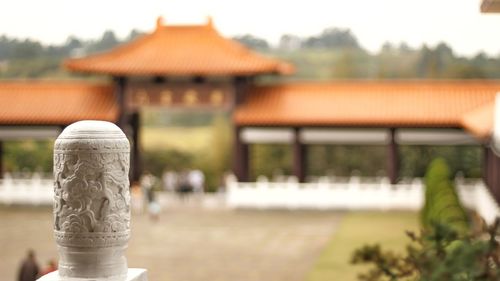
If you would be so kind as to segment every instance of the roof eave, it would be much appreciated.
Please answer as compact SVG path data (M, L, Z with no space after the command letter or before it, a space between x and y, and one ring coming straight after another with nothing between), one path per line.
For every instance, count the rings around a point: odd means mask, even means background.
M272 74L279 75L290 75L296 72L294 66L289 64L285 65L277 65L274 69L249 71L248 70L224 71L212 71L208 70L204 71L154 71L130 70L124 71L110 70L95 68L89 68L81 65L77 62L69 60L63 61L63 67L68 70L74 72L88 74L96 74L116 76L188 76L252 76Z
M500 1L498 0L483 0L481 4L480 9L482 13L500 13Z

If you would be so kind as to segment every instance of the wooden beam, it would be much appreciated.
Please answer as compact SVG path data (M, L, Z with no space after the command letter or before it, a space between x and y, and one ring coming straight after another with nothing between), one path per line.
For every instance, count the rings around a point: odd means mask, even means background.
M399 159L398 146L396 142L395 137L396 132L395 128L390 128L389 131L388 156L387 173L391 184L396 184L398 180L399 176Z
M293 162L294 160L293 167L294 175L296 176L299 182L305 182L306 174L306 146L301 142L300 135L300 129L298 128L294 128L293 154Z
M417 128L409 129L399 128L396 133L396 140L398 144L405 145L443 145L447 146L452 145L479 145L480 143L476 138L464 131L460 129L444 129L446 128L431 129Z
M63 126L39 126L28 126L0 126L0 139L5 140L22 140L26 139L41 140L54 140L61 133L64 128Z
M310 144L329 144L352 145L386 145L388 142L388 133L386 129L382 128L356 128L305 128L301 129L301 139L303 143Z
M245 127L241 132L240 137L243 142L255 144L259 143L266 144L276 143L281 144L292 144L294 139L294 132L292 128L251 128Z

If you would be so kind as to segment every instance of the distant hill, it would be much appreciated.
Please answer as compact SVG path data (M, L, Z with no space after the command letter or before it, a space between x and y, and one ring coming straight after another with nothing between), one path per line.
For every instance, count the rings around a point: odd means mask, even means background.
M272 46L265 40L249 34L234 37L233 39L265 55L282 59L293 63L297 68L297 72L292 76L278 79L322 80L341 79L406 79L421 78L444 79L500 79L500 57L490 57L483 53L468 58L455 55L451 47L443 43L432 48L424 45L415 50L403 43L396 46L389 43L384 44L378 53L372 54L363 49L358 43L358 38L348 29L328 28L319 34L303 38L290 34L283 35L278 46ZM124 39L118 39L112 31L105 31L99 40L81 40L74 36L69 37L65 43L60 45L44 45L37 41L0 36L0 79L35 78L72 78L77 77L89 79L89 77L66 72L60 65L66 57L81 56L104 51L140 36L141 32L134 30ZM264 77L264 81L276 80L276 77Z

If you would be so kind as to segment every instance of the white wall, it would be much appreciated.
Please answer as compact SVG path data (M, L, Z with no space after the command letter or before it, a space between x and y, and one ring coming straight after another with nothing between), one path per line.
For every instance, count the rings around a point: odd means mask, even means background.
M418 210L424 205L424 186L421 179L414 179L410 182L391 185L387 178L362 178L358 177L329 179L325 177L320 178L317 183L299 183L292 177L286 182L270 182L263 178L256 182L245 183L237 182L232 178L227 181L226 205L231 208L286 209L376 210ZM0 181L0 204L53 205L53 179L45 178L35 174L29 179L13 179L8 175ZM500 209L481 180L471 181L457 180L456 185L460 199L465 206L475 210L489 223L493 222L496 217L500 215Z
M5 175L4 179L0 179L0 203L9 205L12 204L35 205L53 205L53 188L54 180L52 179L42 178L40 175L34 174L33 177L25 179L12 179L9 175Z
M298 183L293 180L286 182L269 182L264 179L254 183L242 183L232 180L228 180L227 203L230 208L285 209L318 209L351 210L418 210L424 205L424 185L420 179L415 179L410 182L391 185L386 177L381 179L352 177L347 180L336 180L332 182L324 178L316 183ZM490 224L500 213L498 207L482 182L478 181L471 182L457 181L457 189L461 200L466 207L476 209Z

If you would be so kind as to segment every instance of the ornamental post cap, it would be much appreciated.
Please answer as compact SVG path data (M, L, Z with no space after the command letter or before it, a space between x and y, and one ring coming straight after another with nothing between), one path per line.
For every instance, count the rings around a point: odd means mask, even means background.
M158 16L157 20L156 21L156 28L157 30L164 26L164 20L162 16Z
M126 137L122 130L118 126L113 123L105 121L93 120L86 120L73 123L65 128L61 134L59 135L58 139L64 139L87 138L96 139L119 138L126 138Z
M207 17L207 21L206 26L212 28L213 28L213 19L210 15L208 16Z

